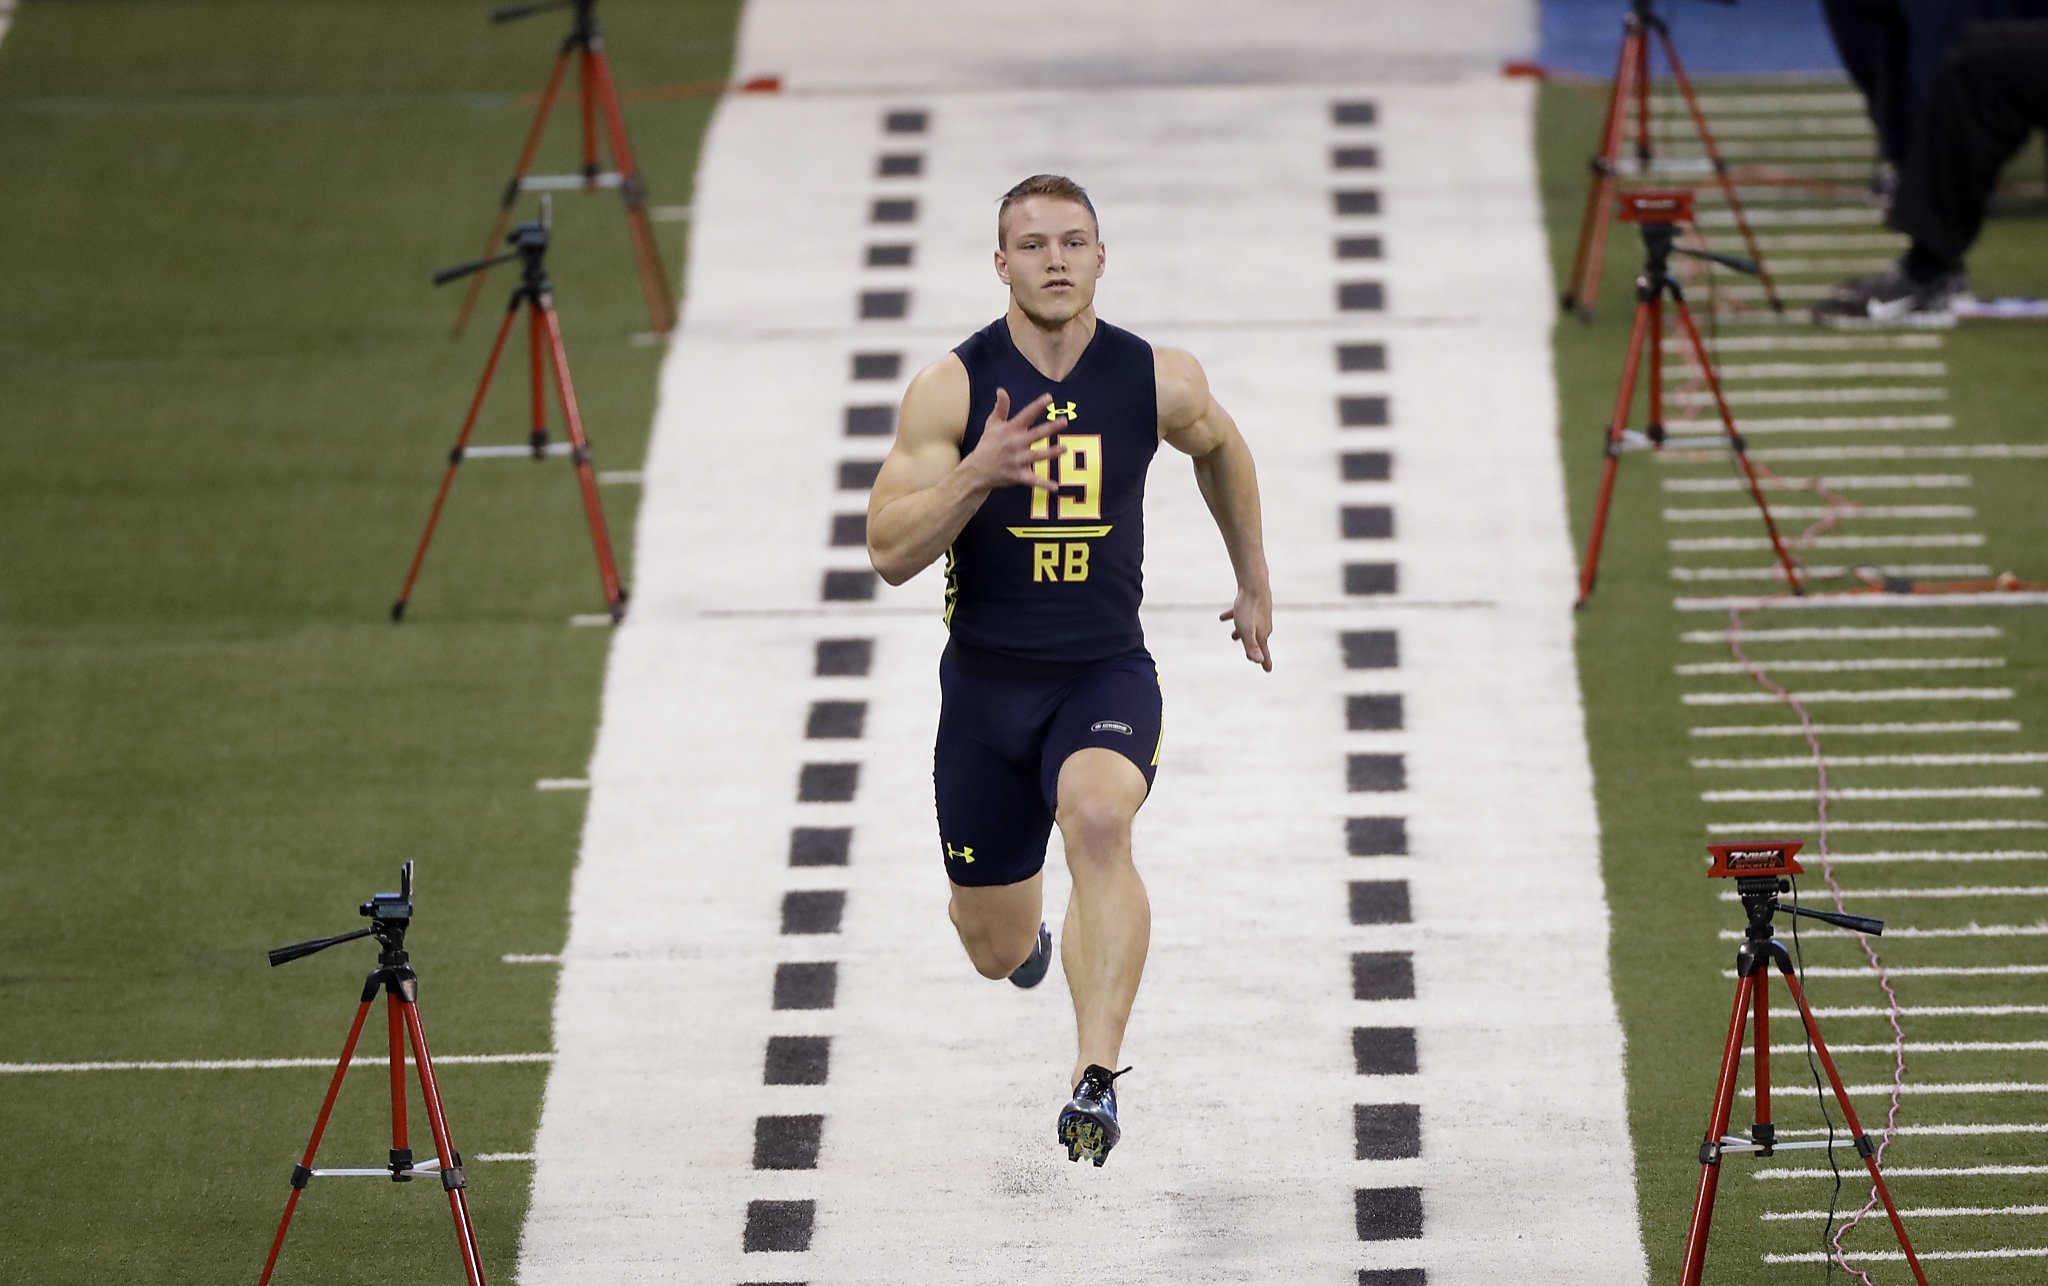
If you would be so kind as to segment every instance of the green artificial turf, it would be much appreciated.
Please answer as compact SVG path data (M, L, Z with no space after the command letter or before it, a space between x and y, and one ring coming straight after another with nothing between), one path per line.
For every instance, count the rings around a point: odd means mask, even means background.
M500 963L501 954L559 949L585 797L534 789L537 778L581 776L592 746L608 631L568 625L603 606L579 498L567 461L477 461L463 467L404 626L387 619L514 278L499 269L466 336L449 337L459 287L431 288L430 272L478 252L568 17L560 12L494 27L482 2L30 2L0 45L0 171L8 174L8 226L0 241L0 379L7 429L0 444L0 728L0 889L12 930L0 938L0 1059L9 1062L334 1057L375 953L359 941L272 972L265 947L357 928L356 905L416 859L421 1010L437 1055L548 1050L553 970ZM256 1276L327 1077L317 1070L6 1075L0 1281L212 1282ZM659 350L632 342L649 325L616 198L557 195L550 267L578 395L600 469L637 469L651 421ZM318 1182L302 1205L277 1281L378 1282L459 1274L439 1185ZM727 76L737 0L610 0L601 10L617 80L628 92ZM544 1066L451 1066L442 1076L457 1143L469 1155L530 1149ZM685 205L713 97L649 96L625 111L655 205ZM488 1271L509 1280L525 1205L528 1166L472 1163L470 1194ZM375 1166L388 1146L381 1075L355 1072L321 1162ZM500 370L478 442L523 438L524 360ZM629 581L634 489L606 486L602 495ZM559 110L537 171L573 166L573 101ZM682 263L681 224L656 226L671 273ZM415 1105L413 1147L434 1151ZM382 1053L381 1014L365 1050Z
M1718 772L1690 767L1693 756L1798 756L1806 749L1799 737L1692 738L1693 723L1792 723L1783 707L1702 710L1680 704L1683 691L1755 691L1745 676L1679 677L1674 664L1731 660L1725 644L1679 642L1681 632L1726 628L1726 614L1675 611L1674 594L1765 593L1764 583L1681 585L1670 578L1674 563L1759 566L1769 555L1672 555L1664 542L1673 535L1762 535L1758 524L1718 524L1684 532L1661 519L1663 478L1730 478L1725 459L1680 463L1624 456L1598 587L1578 621L1578 656L1601 820L1616 991L1627 1040L1629 1111L1643 1233L1654 1281L1675 1280L1700 1168L1697 1158L1732 1002L1734 945L1717 934L1743 926L1740 907L1715 900L1726 886L1703 877L1709 822L1814 817L1813 802L1701 803L1700 791L1723 787L1812 788L1812 770ZM1996 625L2003 638L1939 646L1899 642L1751 643L1754 657L2005 656L2003 670L1787 677L1794 689L1895 686L2008 686L2013 701L1815 707L1821 722L2014 719L2019 733L1825 739L1827 754L2048 750L2048 610L1961 608L1748 614L1746 626ZM1951 330L1941 353L1741 353L1744 362L1941 358L1950 364L1944 404L1886 411L1953 413L1957 427L1946 432L1787 434L1751 440L1754 448L1826 445L2048 443L2040 418L2042 326L1978 323ZM1562 441L1576 548L1583 549L1633 311L1632 280L1643 259L1634 228L1617 226L1593 321L1562 320L1555 332ZM1988 537L1983 550L1901 554L1896 561L1972 561L2048 581L2048 519L2040 502L2048 461L1961 460L1778 466L1781 473L1970 473L1976 484L1966 493L1872 493L1870 503L1971 503L1978 519L1926 528L1974 527ZM1724 1167L1708 1279L1735 1284L1821 1279L1823 1265L1765 1266L1762 1254L1819 1251L1821 1220L1760 1223L1760 1210L1826 1209L1834 1186L1828 1180L1753 1181L1751 1169L1816 1163L1789 1152L1767 1161L1735 1156ZM1839 867L1848 909L1925 929L1980 923L2042 923L2042 900L1858 900L1857 890L1942 885L2048 885L2048 861L1958 867L1907 863ZM1537 143L1556 280L1571 264L1606 87L1551 83L1541 92ZM2048 296L2048 206L2015 184L1970 263L1980 294ZM2048 964L2042 937L1879 939L1878 948L1893 966ZM1899 1136L1884 1156L1887 1167L2039 1163L2039 1133L1975 1138ZM1924 1180L1903 1176L1891 1185L1901 1206L2040 1206L2048 1192L2040 1176ZM1919 1251L2044 1245L2039 1220L2009 1215L1908 1221ZM1908 1083L2039 1081L2039 1053L1910 1054ZM1902 1123L2041 1121L2038 1093L1905 1097ZM2040 767L1840 768L1834 786L2037 785ZM2041 832L1837 833L1837 851L2042 849ZM2043 817L2039 800L1837 802L1834 817L1938 821L1967 817ZM2040 992L2025 979L1905 977L1895 983L1904 1005L1977 1005ZM2011 1019L1908 1018L1907 1037L1919 1041L2048 1039L2048 1017ZM1773 1079L1781 1128L1819 1126L1806 1058L1781 1055ZM1853 938L1808 924L1801 930L1805 962L1835 967L1862 963ZM1816 1005L1881 1005L1885 998L1867 978L1814 978L1809 988ZM1830 1045L1885 1044L1891 1036L1882 1018L1822 1019ZM1890 1083L1887 1053L1844 1053L1839 1060L1850 1084ZM1896 1250L1879 1211L1848 1239L1851 1250ZM1856 1210L1868 1190L1853 1152L1843 1148L1845 1210ZM1930 1265L1930 1280L2020 1280L1998 1271L1980 1279L1967 1262ZM1887 1094L1856 1098L1866 1129L1885 1124ZM1702 328L1731 336L1773 333L1769 327L1715 327L1697 290ZM1828 905L1817 861L1808 860L1807 904ZM1902 1264L1866 1264L1878 1283L1911 1281ZM2039 151L2014 164L2012 178L2039 182ZM1797 1024L1779 1021L1774 1040L1797 1040ZM1740 1101L1731 1126L1740 1133L1751 1119ZM1858 561L1860 556L1814 553L1812 561ZM1630 424L1644 423L1640 390Z

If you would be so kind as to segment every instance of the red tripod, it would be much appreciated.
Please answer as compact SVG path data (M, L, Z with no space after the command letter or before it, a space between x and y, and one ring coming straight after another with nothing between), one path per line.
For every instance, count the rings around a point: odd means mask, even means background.
M1624 36L1607 109L1600 152L1590 161L1593 177L1570 277L1561 301L1564 308L1590 318L1597 296L1611 211L1609 197L1619 180L1622 139L1633 108L1637 174L1646 176L1652 165L1650 37L1653 32L1660 41L1675 84L1684 99L1712 172L1729 206L1773 311L1784 311L1735 188L1677 52L1666 22L1652 11L1653 0L1630 0L1631 10L1623 21Z
M544 221L518 224L506 238L516 249L496 257L442 270L433 277L437 285L515 258L523 260L523 281L514 291L448 464L400 594L390 611L393 622L401 621L459 466L466 457L528 455L537 460L553 454L568 454L574 461L607 606L614 622L622 620L628 593L619 581L560 330L543 261L550 237ZM529 307L531 426L528 446L468 446L469 439L522 302ZM567 445L550 445L546 428L544 350L550 357L569 439Z
M1722 1156L1733 1151L1769 1156L1780 1150L1827 1148L1829 1142L1778 1143L1769 1103L1769 966L1775 964L1801 1015L1802 1023L1845 1119L1854 1147L1867 1169L1918 1286L1928 1284L1878 1167L1875 1149L1861 1127L1795 973L1789 951L1773 937L1772 914L1780 909L1862 933L1881 934L1882 921L1780 904L1777 894L1791 889L1785 878L1804 873L1795 859L1800 843L1708 845L1715 859L1710 876L1734 878L1749 921L1736 961L1737 987L1712 1113L1700 1151L1701 1175L1684 1256L1680 1286L1697 1286L1701 1281ZM1752 1011L1755 1119L1748 1139L1727 1134L1741 1057L1745 1023Z
M492 22L506 22L548 9L574 7L574 23L562 45L540 96L537 112L480 254L487 257L507 227L515 201L522 191L580 188L588 192L607 187L618 189L624 203L653 331L664 335L674 324L674 303L646 207L646 192L635 164L603 39L594 17L594 0L541 0L537 3L502 6L491 13ZM571 58L576 59L581 117L582 168L576 175L528 177L528 171ZM483 284L480 272L466 292L453 331L462 334ZM600 167L597 120L600 110L616 168L606 172Z
M1797 569L1782 540L1720 386L1678 282L1668 270L1673 251L1707 259L1747 272L1756 266L1736 258L1674 246L1679 224L1692 218L1689 192L1623 193L1621 218L1641 225L1646 251L1646 267L1637 281L1637 306L1618 396L1605 447L1606 458L1579 584L1577 606L1584 607L1593 590L1621 452L1637 448L1659 450L1668 445L1704 445L1716 439L1704 438L1677 443L1667 438L1663 417L1664 297L1669 295L1678 326L1699 365L1715 403L1728 442L1762 518L1772 549L1793 593L1804 592ZM1638 367L1646 351L1649 374L1648 423L1639 435L1626 428L1633 400Z
M396 1184L422 1177L438 1177L448 1198L466 1278L470 1286L487 1286L468 1207L462 1161L452 1142L417 1007L417 978L404 949L404 937L411 917L412 861L403 865L400 894L376 894L358 909L373 922L370 928L275 949L268 953L273 967L360 937L375 936L381 948L377 967L369 973L356 1015L345 1042L303 1156L292 1172L291 1191L258 1284L268 1286L300 1198L313 1177L387 1177ZM387 994L392 1144L387 1165L380 1168L313 1168L314 1159L372 1005L380 989ZM416 1164L408 1139L404 1050L409 1038L437 1157Z

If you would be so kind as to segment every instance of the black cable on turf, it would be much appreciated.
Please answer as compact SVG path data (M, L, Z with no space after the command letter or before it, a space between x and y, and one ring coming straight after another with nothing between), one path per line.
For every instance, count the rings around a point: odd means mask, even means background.
M1810 1074L1813 1079L1817 1102L1828 1134L1827 1158L1834 1177L1834 1186L1827 1218L1821 1239L1824 1270L1823 1283L1831 1283L1835 1264L1831 1249L1831 1237L1838 1210L1843 1181L1835 1153L1835 1126L1827 1107L1826 1097L1815 1061L1811 1033L1802 1020L1802 1029ZM1794 913L1792 920L1796 972L1800 982L1801 992L1805 991L1806 974L1799 928L1799 892L1796 879L1790 879Z

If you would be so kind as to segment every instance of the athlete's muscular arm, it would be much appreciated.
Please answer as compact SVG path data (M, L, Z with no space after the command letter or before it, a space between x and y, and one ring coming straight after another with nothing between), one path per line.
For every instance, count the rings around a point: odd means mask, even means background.
M1176 349L1155 348L1161 438L1193 458L1197 484L1222 534L1239 585L1234 604L1218 618L1233 623L1232 639L1241 641L1246 657L1271 672L1271 589L1263 547L1260 502L1254 460L1233 419L1213 398L1201 366L1192 355Z
M1063 448L1038 445L1060 427L1057 421L1038 422L1051 397L1043 395L1011 417L1007 392L1000 390L976 448L963 459L960 450L971 395L967 373L957 356L950 354L919 373L906 391L899 414L896 438L871 491L866 537L872 565L890 585L901 585L935 560L949 546L992 489L1021 484L1056 491L1057 483L1034 474L1033 461L1060 454Z

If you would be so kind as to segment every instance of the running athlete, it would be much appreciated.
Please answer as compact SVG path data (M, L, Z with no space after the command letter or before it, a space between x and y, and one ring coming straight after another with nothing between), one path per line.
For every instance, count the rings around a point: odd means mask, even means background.
M1160 686L1141 632L1144 479L1161 440L1193 457L1196 482L1221 532L1238 582L1233 606L1222 613L1247 659L1270 671L1271 602L1254 461L1231 417L1214 401L1198 361L1098 320L1092 304L1106 258L1093 205L1080 185L1042 174L1019 183L1000 202L994 269L1011 294L1007 313L915 376L902 401L896 439L871 491L867 532L872 565L894 586L946 555L945 616L951 636L939 666L942 697L934 772L939 833L951 888L950 917L977 972L1030 988L1047 974L1052 941L1042 918L1042 869L1051 826L1059 825L1073 882L1059 949L1075 1010L1079 1042L1071 1100L1059 1115L1056 1135L1071 1159L1102 1164L1119 1139L1113 1072L1148 950L1150 918L1146 889L1131 859L1131 822L1150 790L1162 743Z

